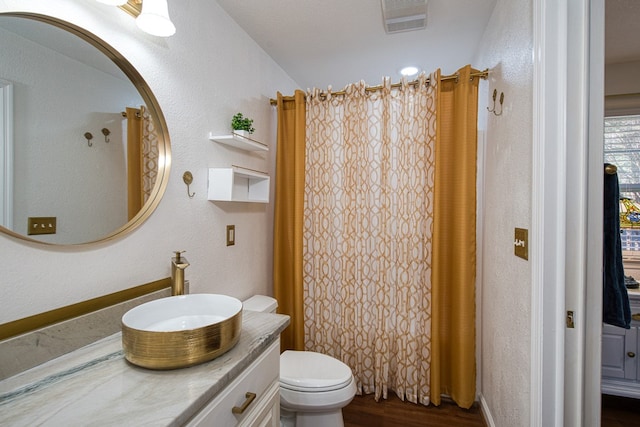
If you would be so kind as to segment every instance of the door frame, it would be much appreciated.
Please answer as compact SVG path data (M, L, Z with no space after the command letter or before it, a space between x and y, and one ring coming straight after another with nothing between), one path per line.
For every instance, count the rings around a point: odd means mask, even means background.
M530 427L562 426L564 415L564 337L563 322L565 278L566 158L566 118L567 22L568 7L567 0L533 0L533 106L532 187L531 258L531 396Z
M533 109L531 270L532 278L531 346L531 426L600 426L600 402L601 323L602 313L602 233L597 231L602 229L602 128L604 93L604 0L581 2L566 0L533 0ZM573 311L575 327L567 328L566 321L567 311Z
M586 314L585 326L584 391L582 412L584 419L583 425L598 427L601 423L601 381L602 333L603 235L603 185L605 93L604 77L605 71L604 59L605 55L605 0L590 0L589 29L587 36L589 57L588 66L589 73L588 90L588 166L587 185L588 189L587 222L586 294L584 309Z
M13 228L13 162L14 144L13 121L14 116L13 111L13 83L0 79L0 226L11 229Z

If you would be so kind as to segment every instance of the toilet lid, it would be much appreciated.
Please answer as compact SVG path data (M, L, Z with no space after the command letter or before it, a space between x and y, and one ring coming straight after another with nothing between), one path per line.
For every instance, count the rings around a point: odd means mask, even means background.
M294 351L288 350L281 354L280 359L280 386L291 390L313 392L336 390L347 386L352 379L352 371L347 365L332 357L318 353L306 351Z

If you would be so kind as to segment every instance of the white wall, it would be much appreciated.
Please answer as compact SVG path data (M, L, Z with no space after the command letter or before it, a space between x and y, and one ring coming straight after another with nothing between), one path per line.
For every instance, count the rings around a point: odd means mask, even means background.
M28 2L16 0L0 0L0 12L23 11L51 15L86 28L121 52L139 71L159 101L168 125L172 149L171 177L164 198L153 215L129 236L88 247L46 247L0 235L0 294L0 324L9 321L170 276L171 251L184 249L191 266L185 271L193 292L217 292L243 298L255 293L271 293L272 207L264 204L215 204L206 200L207 186L207 168L236 164L273 173L275 154L275 112L268 101L278 91L291 94L297 86L213 0L191 0L184 2L169 2L171 17L177 28L177 34L167 39L153 37L139 31L131 17L118 9L87 0L33 0ZM207 141L208 132L227 133L231 116L239 110L255 119L256 137L272 147L270 154L247 154ZM196 194L192 200L188 198L181 174L189 169L195 177L191 188ZM228 223L236 225L236 245L225 246L225 228Z
M474 66L479 69L490 68L489 80L483 84L480 100L480 128L486 126L486 145L484 149L483 231L484 239L482 250L482 293L479 297L481 323L478 330L481 335L481 374L479 391L482 404L496 426L528 426L530 417L531 317L531 267L529 262L514 255L514 228L531 229L532 148L532 70L533 14L531 1L517 2L498 0L482 40ZM503 113L500 117L486 112L486 108L494 89L504 93Z

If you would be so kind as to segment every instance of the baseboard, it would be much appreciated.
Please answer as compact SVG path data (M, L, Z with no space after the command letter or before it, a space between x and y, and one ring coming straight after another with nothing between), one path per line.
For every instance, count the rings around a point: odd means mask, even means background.
M479 400L481 407L482 412L485 419L485 421L488 427L496 427L496 425L491 414L491 412L483 395L479 393Z

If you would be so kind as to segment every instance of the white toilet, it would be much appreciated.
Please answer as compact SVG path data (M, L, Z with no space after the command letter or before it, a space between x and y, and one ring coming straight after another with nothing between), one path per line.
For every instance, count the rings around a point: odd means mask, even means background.
M356 392L356 385L350 368L340 361L332 357L315 352L287 350L280 355L280 392L281 426L286 427L343 427L342 408L351 402ZM271 297L256 295L243 302L243 310L267 312L275 312L277 307L277 301Z

